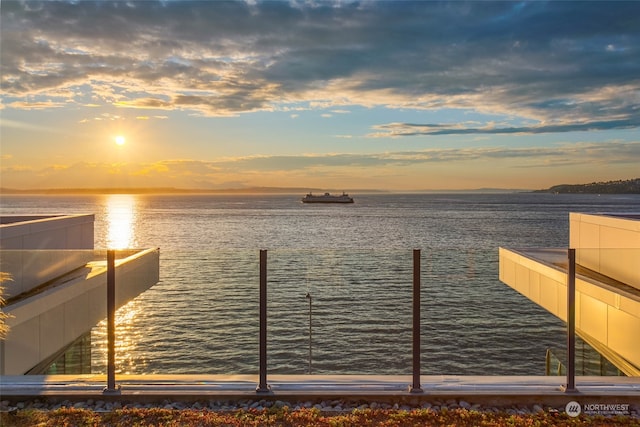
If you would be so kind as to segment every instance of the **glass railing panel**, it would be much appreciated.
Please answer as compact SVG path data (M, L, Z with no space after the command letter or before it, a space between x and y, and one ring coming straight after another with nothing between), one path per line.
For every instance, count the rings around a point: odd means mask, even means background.
M183 251L162 252L160 262L160 281L148 290L119 310L116 315L117 332L116 345L117 373L129 374L256 374L258 364L258 303L259 259L257 250L201 251ZM106 322L104 321L92 330L93 352L93 369L102 372L106 369Z
M498 275L498 251L492 248L424 250L422 300L423 314L422 351L422 373L433 375L544 375L545 348L562 342L565 338L565 327L561 321L500 281Z
M412 250L293 250L269 249L267 259L268 323L268 373L273 374L339 374L412 375ZM421 374L427 375L566 375L566 347L566 256L554 252L547 260L539 250L528 255L541 270L517 268L506 282L499 279L500 265L497 248L439 249L421 250ZM259 364L259 250L161 251L159 264L160 280L120 308L116 314L116 370L118 374L258 374ZM578 263L576 289L576 375L629 375L637 370L640 350L636 341L640 295L631 278ZM50 340L66 337L77 342L58 358L35 362L21 373L105 373L107 354L104 296L90 291L76 310L51 312L45 331L38 334ZM19 290L24 283L47 272L43 265L61 265L91 288L90 280L106 270L106 251L42 251L1 251L3 286L10 290L3 314L13 314L17 301L51 289ZM622 266L637 256L637 249L579 249L576 260L623 260ZM97 325L84 331L79 325L91 313L100 313ZM46 279L47 284L70 286L68 275ZM5 326L17 325L8 334L25 334L15 319L5 319ZM136 250L119 253L118 261L136 255Z
M353 374L406 374L411 372L411 329L412 251L341 250L293 251L278 250L269 252L269 325L269 371L274 373Z

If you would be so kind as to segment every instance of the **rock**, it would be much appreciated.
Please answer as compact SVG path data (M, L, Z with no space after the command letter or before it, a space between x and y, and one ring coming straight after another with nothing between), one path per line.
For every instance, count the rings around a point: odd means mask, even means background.
M471 408L471 404L465 401L461 400L459 403L460 408L469 409Z

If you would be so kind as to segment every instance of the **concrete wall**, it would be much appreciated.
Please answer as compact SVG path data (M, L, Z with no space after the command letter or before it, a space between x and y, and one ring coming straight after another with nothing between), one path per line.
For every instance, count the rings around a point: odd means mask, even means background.
M94 215L84 215L34 216L3 216L0 228L0 249L7 250L42 249L94 249Z
M73 270L81 268L94 257L94 251L90 250L81 251L61 250L26 250L22 251L2 250L0 254L0 271L8 275L8 279L1 284L5 289L3 294L5 299L17 296L60 277Z
M578 264L636 288L640 290L640 220L637 216L588 215L590 214L570 213L570 247L576 249L576 260Z
M24 300L5 307L4 311L12 316L6 320L10 330L5 342L0 342L0 375L22 375L34 366L58 352L87 332L100 321L106 317L106 260L99 260L92 263L83 270L73 273L58 285ZM119 252L116 262L116 306L120 307L159 281L159 249L150 249L139 252Z
M94 246L94 215L75 215L71 216L15 216L11 217L3 216L0 228L0 270L10 278L1 285L5 287L4 299L11 298L55 279L75 269L81 268L94 257L92 250Z
M609 289L588 278L577 276L576 281L576 328L579 333L583 333L595 339L640 369L640 303L640 296L623 293L615 289ZM500 280L564 321L567 321L567 272L562 268L555 265L567 262L567 250L532 251L528 250L518 251L500 248L499 253L499 276Z

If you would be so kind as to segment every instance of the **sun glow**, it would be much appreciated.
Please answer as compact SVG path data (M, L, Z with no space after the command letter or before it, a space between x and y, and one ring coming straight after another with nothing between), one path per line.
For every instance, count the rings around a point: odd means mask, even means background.
M115 143L120 146L124 145L126 141L125 137L120 135L115 137Z
M129 195L109 195L107 201L107 224L108 228L107 247L114 249L121 249L128 248L135 244L135 235L134 224L137 213L135 196Z

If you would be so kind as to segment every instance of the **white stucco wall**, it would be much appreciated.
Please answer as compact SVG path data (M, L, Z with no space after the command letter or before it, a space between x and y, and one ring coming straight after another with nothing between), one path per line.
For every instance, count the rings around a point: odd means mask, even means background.
M569 247L576 249L576 260L578 264L636 288L640 290L640 219L638 215L631 217L608 215L597 215L577 213L570 213L570 238Z
M82 267L93 258L94 238L94 215L73 215L69 216L26 216L2 217L0 228L0 271L7 274L9 279L3 283L5 299L11 298L57 278L75 269Z
M593 280L580 276L576 277L576 330L591 337L628 361L640 369L640 304L640 298L631 294L625 294L613 288L604 287ZM554 266L555 263L567 262L567 250L549 250L545 251L525 250L519 251L499 248L499 276L500 280L562 320L567 321L567 273L563 268Z
M52 356L84 334L90 331L93 326L106 317L106 260L103 256L102 260L95 261L83 271L71 274L57 286L11 305L6 306L4 311L10 315L6 322L10 329L6 340L0 343L0 375L21 375L42 361ZM116 262L116 307L120 307L159 281L159 249L148 249L140 252L124 251L119 253Z

